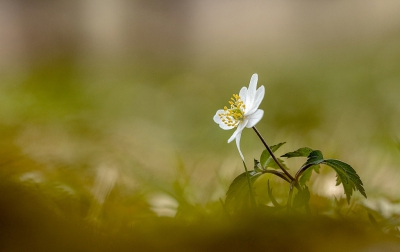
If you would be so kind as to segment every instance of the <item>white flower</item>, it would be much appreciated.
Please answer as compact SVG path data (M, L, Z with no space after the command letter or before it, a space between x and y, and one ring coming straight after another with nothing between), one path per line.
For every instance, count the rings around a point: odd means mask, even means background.
M249 88L244 87L240 90L239 95L235 94L233 96L229 102L230 108L226 107L226 106L222 109L218 110L213 118L216 123L224 130L229 130L237 127L236 131L233 134L228 140L228 144L236 138L237 147L241 157L244 161L244 157L240 149L240 140L242 131L245 127L247 128L251 128L257 124L261 119L263 117L264 111L258 108L264 96L265 90L264 86L262 86L257 89L258 74L253 74L250 81Z

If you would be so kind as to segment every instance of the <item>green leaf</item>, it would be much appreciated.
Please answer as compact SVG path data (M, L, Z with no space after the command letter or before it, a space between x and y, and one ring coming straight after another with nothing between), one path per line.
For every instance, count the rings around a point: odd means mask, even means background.
M309 202L310 198L310 194L309 190L307 186L304 186L302 189L302 191L298 191L298 192L295 196L293 202L293 206L294 208L298 208L303 206L307 204Z
M317 150L313 150L308 156L307 162L303 165L303 167L309 165L317 165L323 162L324 160L323 156L321 151Z
M315 170L318 174L319 170L319 164L323 162L324 160L321 151L317 150L313 150L308 156L308 158L306 162L300 169L298 173L302 177L300 177L299 182L301 185L305 185L309 180L311 176L313 170Z
M342 184L344 188L344 191L346 195L347 201L349 204L353 191L354 191L358 190L366 199L367 197L365 191L363 187L363 184L360 178L357 174L355 170L349 165L339 160L332 159L328 159L321 162L324 164L329 166L335 170L337 174L337 181L336 185L338 185Z
M225 204L228 209L236 209L236 210L240 209L249 208L250 206L250 193L248 181L246 175L246 171L235 178L229 187L228 191L227 191ZM252 186L254 182L262 173L254 171L247 171L250 179Z
M271 167L272 168L278 169L279 167L273 159L268 151L269 150L264 150L261 155L260 159L260 163L263 168ZM273 153L286 143L287 142L283 142L276 145L270 146L270 148ZM285 169L289 169L284 165L283 160L278 159L278 160L282 165Z
M265 167L266 162L271 158L270 154L267 149L263 151L260 158L260 162L263 167ZM287 142L284 142L280 143L276 145L270 146L270 148L273 153L276 153L274 152L280 148L280 147L286 143Z
M270 146L270 148L274 154L276 150L277 150L287 142L282 142L280 143L279 143L275 145Z
M290 158L295 157L305 157L309 156L313 149L307 147L303 147L293 152L289 152L281 156L282 157Z
M305 185L310 179L313 171L319 173L319 170L320 166L318 165L314 165L310 167L303 172L299 180L300 185Z
M346 194L347 201L349 204L353 191L358 190L366 199L367 197L362 182L360 178L357 174L355 170L349 165L339 160L331 159L324 159L322 153L318 150L313 150L309 155L307 161L300 169L298 173L302 176L300 180L300 184L305 184L309 179L313 169L317 172L319 168L316 168L317 165L322 164L328 165L336 171L337 175L336 185L343 184L345 194Z
M266 167L269 167L275 169L280 169L280 168L276 162L271 158L267 161ZM289 170L289 168L285 165L283 160L278 158L277 159L281 164L284 169Z
M254 170L257 172L261 172L265 170L260 166L260 162L258 160L254 159Z
M282 208L283 206L280 205L276 200L272 193L272 188L270 188L269 179L268 182L268 194L270 198L273 205L278 208Z

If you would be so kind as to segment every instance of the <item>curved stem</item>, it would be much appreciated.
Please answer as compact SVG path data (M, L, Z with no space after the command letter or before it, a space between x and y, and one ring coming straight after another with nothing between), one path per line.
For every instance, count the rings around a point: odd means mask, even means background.
M292 181L289 180L283 173L276 171L271 170L267 170L262 172L263 174L268 173L270 173L280 177L295 187L296 187L301 193L302 189L299 184L297 180L298 179L296 179Z
M244 161L243 160L243 164L246 172L246 177L248 182L250 197L250 199L253 210L255 209L256 205L254 194L252 186L251 181L247 167Z
M290 188L288 200L287 205L288 210L290 210L292 198L293 192L293 185L298 183L294 182L296 181L292 181L290 184Z
M291 183L291 181L285 176L286 175L282 173L277 171L271 170L266 170L262 172L263 174L268 173L273 174L283 179L289 183Z
M302 174L304 172L309 168L313 166L314 165L316 164L309 164L307 165L306 165L300 168L298 171L295 176L295 180L297 181Z
M295 180L283 167L274 154L263 138L259 132L254 125L253 129L256 133L266 148L273 159L277 164L280 168L291 181Z

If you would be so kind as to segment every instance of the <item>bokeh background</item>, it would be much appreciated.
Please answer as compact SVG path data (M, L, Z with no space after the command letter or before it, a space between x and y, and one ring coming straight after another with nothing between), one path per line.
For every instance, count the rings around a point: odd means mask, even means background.
M257 127L269 144L287 142L278 155L306 146L321 150L326 157L340 159L352 165L363 180L369 200L361 202L389 217L400 212L399 194L400 190L400 2L395 0L312 1L257 1L114 0L50 1L0 0L0 172L3 216L30 216L30 209L38 199L48 211L117 229L148 215L174 216L178 205L187 204L203 207L224 197L230 181L244 170L235 145L226 143L233 131L222 131L212 120L216 110L228 104L231 95L247 85L253 73L259 73L259 85L265 85L266 95L260 107L266 113ZM312 178L312 192L323 197L344 197L340 187L336 187L334 174L326 168ZM264 148L253 132L249 130L242 135L242 150L249 165L258 157ZM290 161L292 174L303 161Z

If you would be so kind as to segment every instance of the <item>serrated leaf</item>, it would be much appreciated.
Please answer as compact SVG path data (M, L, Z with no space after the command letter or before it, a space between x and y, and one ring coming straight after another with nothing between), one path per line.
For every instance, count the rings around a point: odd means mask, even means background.
M260 163L258 160L254 159L254 167L258 167Z
M337 174L337 181L336 185L338 185L342 184L346 195L347 201L349 204L353 191L354 191L358 190L366 199L367 197L365 191L363 187L363 184L360 178L357 174L355 170L349 165L339 160L331 159L326 159L328 160L324 160L323 164L325 164L329 166L335 170Z
M324 159L321 151L317 150L313 150L308 156L307 162L302 166L309 165L317 165L324 161Z
M293 202L293 206L294 208L298 208L303 206L307 204L309 202L310 198L310 194L309 190L307 186L304 186L302 189L302 191L298 191L298 192L295 196Z
M267 149L263 151L260 158L260 162L263 167L265 167L265 162L266 164L267 160L271 158L270 154ZM270 146L271 151L274 153L275 153L275 151L279 149L282 145L283 145L287 142L283 142L272 146Z
M226 197L225 205L230 209L242 209L246 208L250 206L250 191L246 173L246 171L235 178L232 182L227 192ZM255 183L254 182L262 173L254 171L247 171L250 178L251 184Z
M318 165L324 161L322 153L318 150L314 150L308 155L308 159L307 160L299 170L296 175L296 179L298 176L302 176L300 178L300 183L304 185L310 179L312 171L315 169L318 173L320 169Z
M295 157L305 157L309 156L313 149L307 147L303 147L293 152L289 152L281 156L282 157L290 158Z
M358 175L357 175L355 170L349 165L341 161L333 159L323 159L323 155L319 150L315 150L310 153L308 157L307 162L300 168L299 172L306 176L304 179L305 181L310 172L311 167L322 163L331 167L336 171L337 175L336 185L343 184L344 190L348 204L349 202L353 191L358 190L365 197L367 197L364 190L362 181Z
M280 169L280 168L276 162L271 158L267 161L266 167L265 165L266 169L268 167L275 169ZM277 158L277 159L280 163L284 169L289 170L289 168L287 167L282 159Z
M270 150L271 149L273 153L276 153L274 152L280 148L280 147L286 143L287 142L282 142L280 143L279 143L275 145L270 146Z
M278 169L279 167L273 159L268 151L269 150L264 150L261 155L260 159L260 163L263 168L267 168L268 167ZM286 143L287 142L283 142L276 145L270 146L270 148L273 153ZM285 169L289 169L284 165L283 160L278 159L278 160L282 165Z
M299 180L300 185L305 185L310 179L313 171L319 173L319 170L320 166L318 165L314 165L310 167L303 172Z
M342 182L341 177L340 176L336 176L336 185L334 186L337 186L341 184Z

